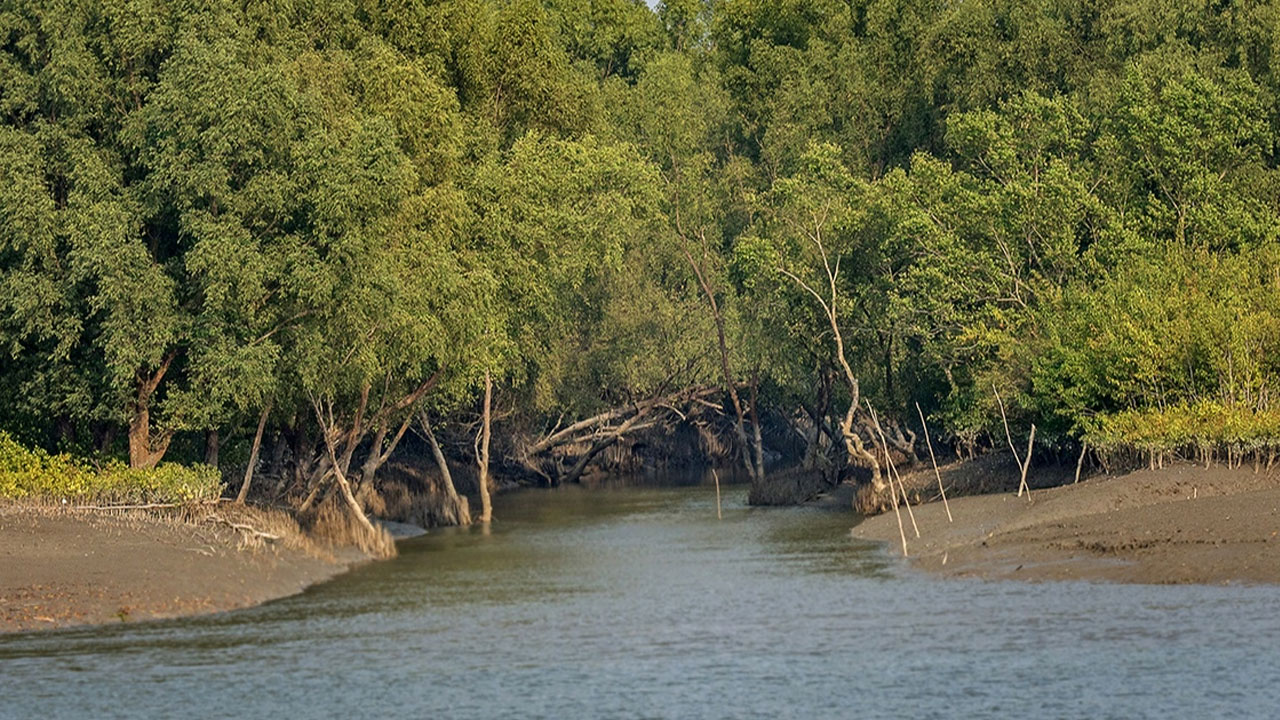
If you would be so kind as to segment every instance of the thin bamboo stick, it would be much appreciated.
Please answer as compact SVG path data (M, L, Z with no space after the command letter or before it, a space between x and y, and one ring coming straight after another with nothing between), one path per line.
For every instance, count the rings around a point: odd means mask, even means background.
M907 509L916 537L921 537L910 502L905 490L905 486L889 454L887 446L887 440L878 420L878 416L867 400L867 405L875 427L881 439L881 446L890 469L890 483L892 491L893 480L896 476L898 483L898 487L901 492L903 502Z
M933 467L949 522L953 522L953 519L939 470L924 416L918 402L915 404L921 420Z

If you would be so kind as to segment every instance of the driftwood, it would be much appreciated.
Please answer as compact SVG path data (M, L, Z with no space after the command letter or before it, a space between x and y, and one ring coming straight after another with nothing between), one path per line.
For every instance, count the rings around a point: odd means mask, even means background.
M637 412L647 412L656 407L673 406L680 402L699 403L722 390L718 386L704 387L685 388L672 393L626 405L620 406L573 423L549 434L539 440L524 447L521 453L526 457L530 458L548 451L558 446L582 441L589 438L605 425L628 417Z
M76 510L110 511L119 510L158 509L188 507L194 503L146 503L141 504L99 505L79 505L67 506L67 509ZM218 504L219 500L213 500L194 504L201 505L213 505Z
M687 415L679 409L681 405L705 404L705 398L722 391L718 386L695 386L611 409L553 431L537 441L526 445L518 451L518 459L526 468L547 479L550 484L576 481L599 453L629 434L653 427L669 416L677 416L687 420ZM533 460L536 456L547 453L558 447L579 443L587 444L587 451L576 458L567 470L557 465L554 479Z
M281 540L283 536L258 530L246 524L232 522L217 515L210 515L207 520L220 523L246 534L252 537L262 539L273 543Z

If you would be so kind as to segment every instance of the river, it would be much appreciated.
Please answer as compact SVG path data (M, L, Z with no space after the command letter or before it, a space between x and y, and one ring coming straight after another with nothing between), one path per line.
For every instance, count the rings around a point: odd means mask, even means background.
M723 520L716 520L714 488L701 485L627 486L518 492L499 497L493 529L445 529L402 543L398 559L363 567L293 598L217 616L0 637L0 718L196 717L201 718L579 718L996 717L1065 718L1274 717L1280 714L1280 592L1276 587L1121 586L1078 583L1035 584L933 579L891 559L880 547L850 539L851 513L817 508L747 509L743 486L726 487Z

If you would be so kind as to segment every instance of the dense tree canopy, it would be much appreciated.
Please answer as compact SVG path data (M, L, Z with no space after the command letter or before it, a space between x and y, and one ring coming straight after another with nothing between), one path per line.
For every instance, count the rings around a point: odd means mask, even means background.
M452 421L455 452L477 461L493 415L508 430L507 459L553 480L565 467L531 459L577 419L600 418L579 441L594 455L620 434L675 415L724 440L759 481L769 445L802 442L809 467L879 469L868 407L879 408L893 445L911 455L916 402L958 447L996 446L998 390L1016 427L1036 423L1047 446L1248 452L1280 443L1280 3L1270 0L1173 5L1155 0L854 0L850 3L674 0L652 9L639 0L374 0L243 3L14 0L0 10L0 427L31 444L126 456L134 466L215 457L219 435L256 448L266 429L310 495L361 460L366 486L423 409ZM723 422L697 420L678 404L715 408ZM762 439L762 421L796 430Z

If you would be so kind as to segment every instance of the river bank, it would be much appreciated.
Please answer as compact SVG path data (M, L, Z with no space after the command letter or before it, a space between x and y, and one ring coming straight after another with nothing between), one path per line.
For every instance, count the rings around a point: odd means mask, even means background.
M0 507L0 633L163 618L218 612L251 606L297 593L372 558L356 547L315 542L298 532L283 515L228 507L197 511L79 511L14 505Z
M922 537L916 538L908 514L902 511L909 557L916 567L945 576L1041 580L1081 580L1151 584L1280 583L1280 483L1273 477L1247 469L1207 468L1185 465L1161 470L1143 470L1116 477L1099 477L1018 497L1011 493L954 498L950 503L954 522L949 522L942 503L930 503L912 508ZM885 542L894 555L903 552L896 517L891 512L867 519L853 529L854 537Z

